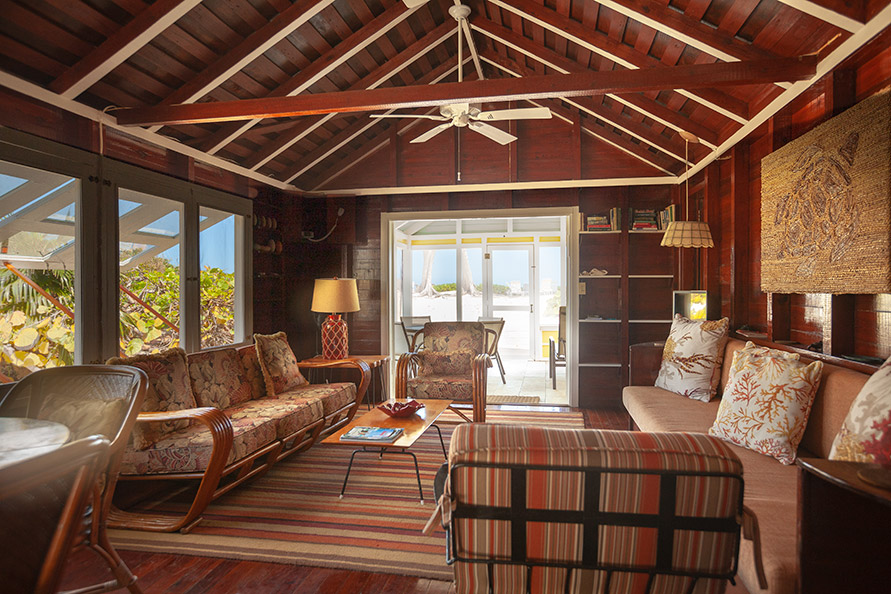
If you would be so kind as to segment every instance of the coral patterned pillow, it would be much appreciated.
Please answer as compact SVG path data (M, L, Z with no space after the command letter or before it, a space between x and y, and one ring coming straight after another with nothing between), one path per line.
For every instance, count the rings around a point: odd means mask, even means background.
M192 389L196 399L200 406L210 406L222 409L238 405L251 399L251 385L247 380L243 370L241 360L233 347L220 350L206 351L188 355L187 360Z
M714 397L721 373L721 366L730 322L726 317L716 321L694 320L675 314L670 333L664 348L662 361L655 386L698 400L707 402Z
M853 402L840 431L835 438L828 459L861 462L875 462L887 467L891 465L891 356L879 369L870 377Z
M452 351L435 352L431 351L422 351L419 353L420 359L420 365L418 373L418 377L431 376L454 375L467 375L471 373L472 361L475 355L474 351L467 349L459 349Z
M274 396L308 383L301 373L297 363L297 359L290 348L285 331L271 335L253 334L258 358L266 386L267 396Z
M820 382L823 363L818 361L808 364L786 357L774 357L743 349L735 353L731 366L730 375L714 424L709 430L709 434L772 457L787 465L794 463L798 446L804 433L814 398Z
M109 359L106 363L116 365L130 365L141 369L147 373L149 384L141 412L161 412L181 410L197 407L192 391L187 368L185 352L178 347L155 354ZM137 423L132 432L133 447L138 450L144 450L169 433L187 427L191 421L185 420L145 423Z

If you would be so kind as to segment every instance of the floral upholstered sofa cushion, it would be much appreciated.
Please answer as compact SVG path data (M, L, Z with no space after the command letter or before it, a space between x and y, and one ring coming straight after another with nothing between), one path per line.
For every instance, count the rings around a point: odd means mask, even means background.
M655 386L697 400L708 402L715 396L720 377L724 350L728 335L729 321L726 317L716 321L700 320L691 320L676 313L669 335L665 343L662 361Z
M219 349L189 354L187 360L192 389L197 403L201 406L210 406L222 409L241 404L251 399L251 386L244 374L241 358L233 348Z
M301 373L295 356L288 343L286 332L280 332L270 335L255 334L254 338L259 362L265 383L268 396L273 396L308 383Z
M452 375L470 375L472 371L472 360L477 354L469 349L460 349L453 351L422 351L418 353L419 361L418 377Z
M147 373L149 384L141 412L161 412L183 410L196 407L196 401L193 394L188 373L185 352L178 347L156 354L109 359L106 363L114 365L130 365L141 369ZM189 424L188 420L145 423L137 423L134 427L132 434L133 447L138 450L144 450L168 434L186 428Z
M879 369L869 379L855 398L838 434L835 438L828 459L878 463L891 468L891 356Z
M262 371L257 354L256 345L253 344L236 348L236 351L241 361L244 375L251 388L251 399L257 399L262 398L267 395Z

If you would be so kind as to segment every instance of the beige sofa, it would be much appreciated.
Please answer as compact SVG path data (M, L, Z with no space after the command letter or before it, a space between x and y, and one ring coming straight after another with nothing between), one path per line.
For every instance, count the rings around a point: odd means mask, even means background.
M787 466L770 457L731 444L743 464L745 485L744 504L746 511L744 530L745 537L741 543L738 576L750 593L795 594L798 574L798 541L797 526L799 470L795 465ZM624 388L623 401L634 427L647 432L678 431L707 433L717 415L720 398L705 403L687 398L653 386L661 359L662 343L647 343L630 347L632 384ZM825 364L820 385L798 453L799 457L828 457L831 445L854 399L868 378L868 374L831 364ZM745 343L731 338L726 345L720 387L726 385L734 352L742 348Z
M120 481L173 480L191 479L201 481L187 514L177 517L113 510L108 524L114 527L159 531L189 531L198 523L205 508L212 501L245 481L261 475L282 458L310 447L320 438L349 422L362 402L370 379L370 369L366 363L357 360L296 362L287 349L293 364L309 367L352 367L360 372L358 384L350 383L301 384L269 395L254 345L200 351L188 355L178 348L155 355L110 359L109 364L132 365L144 370L149 378L149 390L121 464Z

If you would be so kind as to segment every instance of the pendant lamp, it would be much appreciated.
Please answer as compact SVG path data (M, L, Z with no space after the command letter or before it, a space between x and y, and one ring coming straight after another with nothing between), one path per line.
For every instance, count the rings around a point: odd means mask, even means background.
M688 248L710 248L715 246L707 222L698 220L692 221L686 220L684 221L674 221L669 223L660 245L667 247ZM680 136L685 140L685 177L686 197L685 216L689 219L689 143L699 144L699 140L696 136L685 131L679 131Z

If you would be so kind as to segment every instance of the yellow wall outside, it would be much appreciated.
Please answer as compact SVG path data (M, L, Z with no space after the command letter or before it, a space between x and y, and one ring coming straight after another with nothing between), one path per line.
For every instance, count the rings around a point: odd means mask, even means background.
M556 343L558 336L558 330L546 331L541 331L542 337L542 341L541 345L542 351L542 356L545 360L549 358L549 339L553 338Z

